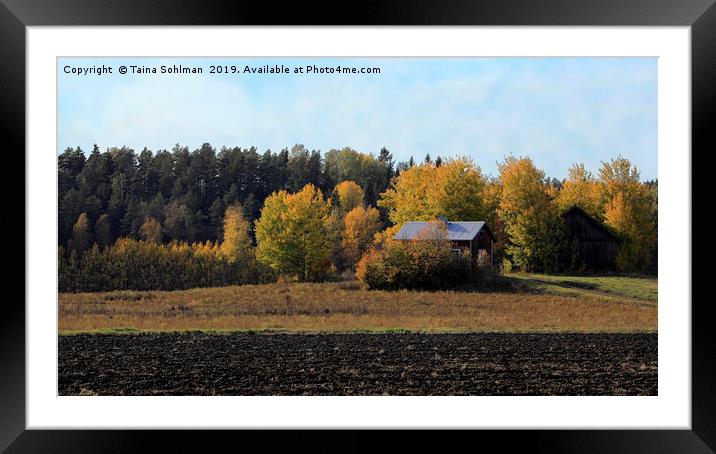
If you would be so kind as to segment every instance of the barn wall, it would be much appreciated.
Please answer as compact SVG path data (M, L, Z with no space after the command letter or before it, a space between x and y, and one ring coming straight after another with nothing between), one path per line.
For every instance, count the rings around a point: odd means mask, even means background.
M490 238L489 234L485 233L480 237L476 240L477 245L477 249L485 249L489 255L490 251Z
M465 250L469 250L470 248L470 242L468 241L450 241L450 247L453 248Z
M579 252L578 265L585 264L587 268L596 270L613 269L618 246L618 241L604 229L597 225L584 214L577 210L573 210L565 214L563 218L565 223L566 230L571 237L577 240L579 247Z
M579 245L579 252L578 265L585 264L590 269L600 270L605 269L613 269L618 246L615 241L578 241Z

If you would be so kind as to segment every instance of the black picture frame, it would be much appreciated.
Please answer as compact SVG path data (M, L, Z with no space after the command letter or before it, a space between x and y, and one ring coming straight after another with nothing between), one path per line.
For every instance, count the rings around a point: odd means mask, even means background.
M692 102L692 159L713 149L710 137L716 126L716 10L713 0L527 0L430 2L426 0L406 0L341 4L341 9L298 2L278 6L270 2L174 0L106 2L82 0L0 0L0 126L7 152L19 161L19 150L25 150L25 86L26 26L103 25L404 25L657 26L691 26ZM298 434L294 432L275 436L264 433L236 434L231 431L192 433L185 431L92 431L25 430L25 316L23 287L21 295L5 298L0 318L0 449L12 452L136 452L157 445L168 451L213 450L227 442L248 447L257 442L271 449L304 446L314 451L352 451L373 450L376 446L365 431ZM475 446L496 446L506 450L527 449L532 452L713 452L716 448L716 355L708 298L692 299L692 430L600 430L498 431L467 431L445 437L456 448L459 441ZM412 431L379 443L381 449L409 449L430 447L429 433ZM21 183L6 179L7 202L12 202ZM705 181L706 168L694 166L692 161L692 181ZM710 226L682 220L686 229L693 225L692 236ZM12 227L16 230L23 207L17 206ZM692 266L694 283L706 272ZM19 273L24 273L25 267L10 265ZM24 168L24 161L12 164Z

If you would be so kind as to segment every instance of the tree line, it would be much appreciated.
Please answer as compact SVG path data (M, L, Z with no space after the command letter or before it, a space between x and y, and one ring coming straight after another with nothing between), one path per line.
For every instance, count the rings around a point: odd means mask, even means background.
M595 177L580 164L571 166L568 177L561 181L546 176L529 158L509 156L499 164L499 176L488 178L470 158L431 158L394 165L390 152L384 148L376 156L346 148L322 153L299 145L281 151L259 154L255 148L222 148L218 154L208 143L193 152L178 145L169 151L135 153L129 148L112 148L102 153L96 146L87 158L79 147L58 155L60 271L62 291L101 290L120 288L164 289L270 281L283 274L303 280L320 280L354 268L365 257L390 261L386 251L406 252L389 245L393 235L407 221L430 221L441 215L451 220L486 220L497 237L496 260L524 270L553 272L580 269L558 215L568 207L579 205L622 238L616 266L621 271L643 272L652 264L656 246L657 182L641 182L639 172L627 159L619 157L604 163ZM359 268L367 270L376 282L388 282L375 271L389 268L363 263ZM144 273L141 286L130 277L144 262L151 263L151 272ZM91 268L105 272L102 279ZM188 272L161 271L187 268Z
M386 189L396 170L390 152L384 148L376 155L361 153L349 148L330 150L322 155L320 151L306 149L302 144L276 152L268 150L260 154L256 148L222 148L218 153L208 142L194 151L180 145L153 153L145 148L138 153L128 147L110 148L101 153L97 145L87 157L81 148L68 148L58 156L58 188L59 201L58 236L59 244L66 247L84 249L96 241L102 248L123 237L140 239L142 226L147 218L156 219L161 225L161 236L164 243L175 240L188 242L221 240L221 223L226 209L235 202L240 203L249 222L256 221L265 198L277 191L297 192L309 183L328 194L338 182L352 180L363 188L367 203L375 205L380 193ZM73 226L84 212L89 233L88 244L73 245Z
M578 263L576 245L568 236L559 214L576 204L620 237L621 241L614 266L617 270L627 272L643 272L654 268L657 241L658 201L658 181L642 182L637 168L627 159L620 156L602 164L596 177L580 163L570 166L567 178L561 181L549 177L527 157L508 156L498 164L499 176L492 178L486 177L470 158L451 159L440 165L428 162L410 167L399 175L378 201L378 205L387 210L389 219L394 225L386 230L384 237L389 238L408 220L429 221L441 215L451 220L486 220L497 238L496 255L498 260L505 259L508 266L530 271L562 272L583 270L583 264Z

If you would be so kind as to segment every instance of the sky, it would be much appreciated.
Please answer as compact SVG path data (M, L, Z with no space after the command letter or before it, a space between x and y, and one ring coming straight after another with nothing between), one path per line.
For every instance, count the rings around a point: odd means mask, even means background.
M497 176L497 163L509 155L528 156L550 177L565 178L572 163L584 163L595 175L602 163L620 155L637 165L643 180L657 178L657 58L274 58L58 58L58 153L79 146L88 153L95 143L102 149L125 146L139 151L146 147L153 151L172 148L177 142L193 151L207 141L218 150L223 146L278 151L298 143L323 152L348 146L358 151L377 153L383 146L392 152L395 162L424 158L469 156L486 174ZM319 67L380 68L380 74L293 74L294 68ZM245 66L256 67L282 65L290 69L290 74L243 73ZM203 74L160 74L161 66L202 67ZM113 68L112 74L72 74L72 68L93 68L104 65ZM156 68L159 73L133 74L129 65ZM210 65L227 66L230 73L209 74ZM120 65L129 68L127 74L119 74Z

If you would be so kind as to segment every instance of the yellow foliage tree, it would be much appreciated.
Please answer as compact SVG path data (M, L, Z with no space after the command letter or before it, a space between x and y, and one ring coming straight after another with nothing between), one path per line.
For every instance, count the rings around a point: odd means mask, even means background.
M220 247L221 254L231 263L246 262L253 254L253 247L251 239L249 235L250 227L249 222L245 219L242 206L238 203L234 203L228 207L224 215L223 228L223 240Z
M331 245L330 260L337 271L345 267L345 256L342 244L342 240L344 232L344 214L340 208L333 206L326 221L326 226L329 244Z
M375 233L373 240L373 245L379 248L386 246L394 242L393 238L401 229L402 225L394 225L382 231Z
M364 202L364 191L357 183L347 180L339 183L334 189L338 206L346 213L357 207L362 206Z
M224 255L221 252L221 247L216 242L208 241L203 242L196 242L191 244L191 248L194 255L208 257L220 257Z
M605 205L604 222L619 234L622 240L616 259L617 268L622 271L642 271L650 264L651 250L656 240L655 218L654 213L655 207L653 199L648 187L640 182L640 174L637 168L631 165L628 159L620 157L604 164L600 170L600 178L602 185L602 199Z
M594 178L591 173L586 170L583 164L575 164L568 170L568 178L564 181L563 186L555 198L555 203L560 211L564 211L575 205L583 209L588 213L599 220L603 220L603 212L600 206L600 189L599 184Z
M548 194L543 171L538 169L530 158L517 158L510 156L502 163L498 165L499 169L502 189L498 213L504 224L504 230L507 235L508 242L505 249L512 259L514 264L526 270L555 270L565 258L567 242L563 228Z
M486 182L479 168L468 158L459 158L445 161L439 166L427 163L410 167L393 180L391 187L382 194L378 205L387 209L392 223L400 225L409 221L430 221L440 216L459 221L484 220L487 213L484 197Z
M297 276L301 280L307 280L319 277L324 273L330 264L331 245L326 224L330 213L330 204L325 201L320 190L311 184L307 184L301 191L291 195L285 191L277 191L266 199L259 219L256 223L256 232L257 246L256 255L258 259L280 273Z
M89 221L87 214L83 212L79 216L76 222L73 226L73 245L78 254L80 254L91 247L92 243L92 235L90 230Z
M371 207L367 208L358 205L345 215L344 230L342 245L348 266L354 266L370 245L374 236L380 229L380 215L377 209Z
M142 239L146 241L151 242L158 244L161 244L162 240L162 229L161 225L157 219L150 217L146 217L145 220L140 229L139 234Z
M483 194L483 199L484 209L486 214L485 219L493 230L496 234L495 229L499 222L498 209L500 204L502 189L501 181L498 179L492 179L486 182Z

